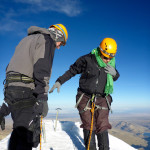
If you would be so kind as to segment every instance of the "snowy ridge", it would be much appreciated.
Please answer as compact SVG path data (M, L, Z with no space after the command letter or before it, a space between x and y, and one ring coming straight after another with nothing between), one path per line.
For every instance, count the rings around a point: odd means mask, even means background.
M54 130L55 128L55 120L44 120L43 123L43 129L45 126L45 140L43 135L42 142L42 150L85 150L83 138L83 133L81 127L80 129L80 124L79 122L63 121L58 121L56 131ZM110 145L110 150L137 150L126 143L119 139L111 135L109 135ZM7 150L7 145L10 135L8 136L0 142L0 150ZM40 149L39 145L37 148L33 148L33 150L40 150Z

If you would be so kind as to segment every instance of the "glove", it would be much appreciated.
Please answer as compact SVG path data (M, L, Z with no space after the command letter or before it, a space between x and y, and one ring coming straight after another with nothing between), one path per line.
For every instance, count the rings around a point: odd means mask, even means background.
M47 116L48 110L48 105L47 101L43 101L43 109L42 116L45 117Z
M2 130L5 130L5 118L1 116L0 117L0 125Z
M4 102L0 108L0 126L2 130L5 130L5 120L4 116L8 115L10 112L6 104Z
M114 67L113 67L109 64L107 64L107 65L104 69L106 73L108 73L114 77L115 77L117 73Z
M44 116L42 117L46 117L46 116L48 112L48 106L47 101L43 100L38 100L40 101L37 101L33 107L33 112L34 114L39 116L40 115Z
M50 93L52 93L53 92L56 87L57 89L57 91L59 94L61 85L59 82L56 82L53 86L49 92Z
M0 125L2 130L5 130L5 118L3 116L2 120L0 117Z

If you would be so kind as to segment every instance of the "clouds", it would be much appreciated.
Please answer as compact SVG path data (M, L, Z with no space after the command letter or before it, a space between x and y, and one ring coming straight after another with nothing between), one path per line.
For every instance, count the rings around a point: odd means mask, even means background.
M20 34L20 35L24 34L21 30L23 29L24 23L23 21L18 21L17 17L18 15L18 14L15 10L11 8L7 10L7 12L3 9L5 8L2 8L0 14L1 12L0 25L1 23L0 28L0 32L5 32L3 33L12 31L16 32L17 31L16 35L17 33L17 35Z
M33 20L25 21L27 20L19 19L29 15L36 14L44 13L55 12L63 14L69 17L74 17L79 15L82 11L81 6L81 2L78 0L11 0L8 2L3 0L1 1L0 10L0 21L1 25L0 28L0 32L19 30L20 30L19 34L20 33L21 34L21 30L25 29L25 28L31 24L32 24Z
M66 14L66 15L71 17L79 15L81 12L81 6L80 6L81 4L79 0L15 0L16 3L21 3L28 4L29 6L29 8L31 12L35 12L37 13L41 11L52 11ZM33 8L34 5L34 8L37 8L35 9L33 9Z

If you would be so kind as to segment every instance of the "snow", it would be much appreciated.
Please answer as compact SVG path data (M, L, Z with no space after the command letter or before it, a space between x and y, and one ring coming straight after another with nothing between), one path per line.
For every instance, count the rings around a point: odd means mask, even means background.
M85 150L83 138L83 133L81 127L80 129L80 124L79 122L63 121L57 121L57 127L55 132L55 120L43 120L43 130L45 127L45 133L42 137L42 150ZM109 135L110 146L110 150L137 150L123 141L111 135ZM7 146L10 136L9 134L6 138L0 141L0 150L7 150ZM37 148L33 148L33 150L40 150L40 144Z

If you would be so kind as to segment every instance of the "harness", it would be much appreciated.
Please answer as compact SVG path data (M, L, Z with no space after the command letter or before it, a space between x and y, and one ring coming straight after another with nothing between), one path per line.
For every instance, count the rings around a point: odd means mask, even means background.
M112 110L109 102L107 96L105 96L106 101L108 106L108 108L105 107L101 107L101 106L95 104L95 110L93 111L97 111L98 109L103 110L108 110L109 109L111 112L112 114ZM91 110L91 107L89 107L89 103L91 102L91 99L89 99L85 107L82 111L79 112L80 114L88 110ZM75 108L77 108L82 99L82 98L85 94L86 93L82 93L75 106ZM95 96L96 99L97 96L101 96L103 95L97 94L93 96Z
M8 85L9 83L16 82L21 82L26 84L30 83L34 83L34 80L31 78L25 75L18 73L16 74L8 74L7 73L6 78L3 83L4 84Z
M26 84L33 83L34 83L34 80L31 78L25 75L18 73L11 73L13 74L8 74L7 73L6 78L3 83L4 85L5 91L7 91L8 85L10 83L17 82L21 82ZM11 106L14 108L12 109L18 109L27 107L31 107L37 102L36 99L30 99L26 100L28 99L17 101L14 102L6 98L5 97L5 102Z

